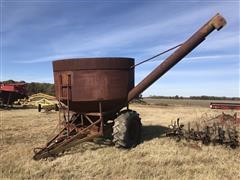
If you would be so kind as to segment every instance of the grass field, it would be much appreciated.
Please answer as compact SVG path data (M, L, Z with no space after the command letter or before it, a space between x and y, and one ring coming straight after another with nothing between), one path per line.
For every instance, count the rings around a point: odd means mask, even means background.
M195 146L195 142L191 142L190 145L183 141L177 142L163 136L165 128L173 120L180 118L182 122L197 121L201 118L213 116L221 113L221 110L212 110L206 107L196 106L168 106L164 107L148 105L131 105L131 108L139 112L141 116L143 125L143 136L144 142L133 149L129 150L121 150L111 146L99 145L90 142L79 145L55 160L47 160L36 161L32 160L33 153L32 148L44 145L47 139L55 127L58 121L58 114L54 112L48 114L44 113L38 113L36 109L16 110L0 110L1 116L1 123L0 166L2 179L98 179L195 179L240 179L240 149L233 150L220 146L205 146L199 143ZM225 111L226 113L233 114L233 111Z

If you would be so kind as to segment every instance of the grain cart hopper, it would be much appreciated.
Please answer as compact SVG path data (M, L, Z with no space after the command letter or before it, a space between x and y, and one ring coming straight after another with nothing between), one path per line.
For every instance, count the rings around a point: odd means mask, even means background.
M204 40L214 29L220 30L226 23L225 19L218 14L211 19L186 41L172 54L136 86L134 88L134 59L130 58L85 58L58 60L53 62L54 79L56 96L65 106L63 114L64 120L62 123L64 125L61 131L47 143L45 147L41 148L35 148L35 154L33 158L37 160L50 156L54 156L60 153L76 144L101 136L111 135L113 142L117 147L130 148L135 146L141 142L141 129L142 125L138 113L128 108L128 103L135 98L182 59Z

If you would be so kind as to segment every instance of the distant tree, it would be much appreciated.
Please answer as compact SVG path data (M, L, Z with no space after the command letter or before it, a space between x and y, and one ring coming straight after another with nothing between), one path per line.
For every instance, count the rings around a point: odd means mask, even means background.
M31 82L33 83L28 83L26 88L29 95L35 94L38 93L43 93L51 95L54 95L54 85L49 83L43 83Z
M7 80L2 82L4 84L12 84L17 82L13 80Z
M213 96L208 96L204 95L200 96L194 96L186 97L175 95L177 96L162 96L150 95L149 98L156 99L187 99L202 100L240 100L240 98L238 97L229 97L221 96L223 97Z

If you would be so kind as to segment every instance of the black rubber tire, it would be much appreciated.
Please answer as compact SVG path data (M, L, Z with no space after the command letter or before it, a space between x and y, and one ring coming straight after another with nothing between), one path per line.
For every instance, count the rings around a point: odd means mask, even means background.
M38 112L41 112L42 109L41 104L38 104Z
M122 111L118 117L114 120L113 133L113 141L116 147L121 148L132 148L136 146L141 143L141 135L142 127L141 120L138 113L134 111L130 110L125 110L127 111Z

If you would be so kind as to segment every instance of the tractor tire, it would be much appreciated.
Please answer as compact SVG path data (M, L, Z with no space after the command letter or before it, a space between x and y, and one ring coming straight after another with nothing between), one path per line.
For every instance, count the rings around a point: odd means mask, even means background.
M141 143L141 135L142 127L141 120L138 113L135 111L129 110L125 110L127 111L122 111L118 117L114 120L113 133L113 142L117 148L132 148L136 146Z

